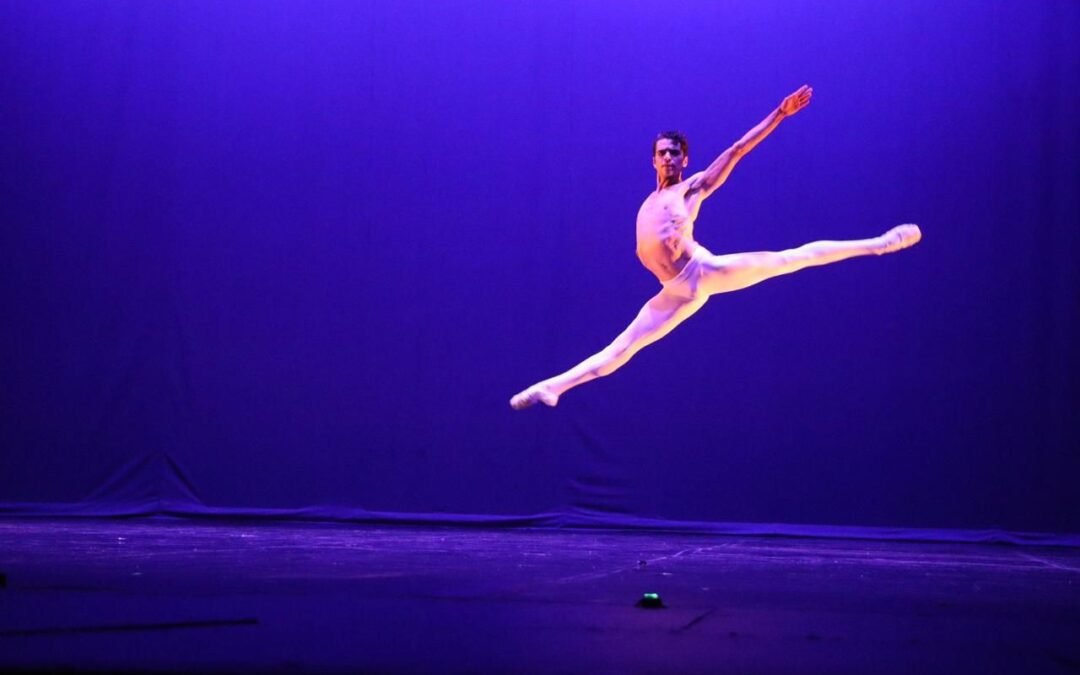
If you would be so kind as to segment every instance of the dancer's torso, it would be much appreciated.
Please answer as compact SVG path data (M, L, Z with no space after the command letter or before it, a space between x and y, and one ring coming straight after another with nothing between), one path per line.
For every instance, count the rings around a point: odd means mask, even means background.
M640 208L637 218L637 255L642 264L662 282L675 277L683 269L698 245L693 239L693 227L700 205L700 200L693 195L688 199L686 195L691 178L678 184L650 194Z

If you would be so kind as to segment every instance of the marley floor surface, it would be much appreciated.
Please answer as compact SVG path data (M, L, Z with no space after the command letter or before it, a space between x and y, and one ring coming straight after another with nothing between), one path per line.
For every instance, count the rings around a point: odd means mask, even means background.
M1080 550L1067 548L574 530L380 527L365 525L168 519L50 520L0 519L0 670L101 672L654 673L1080 673ZM635 606L645 592L659 593L665 609Z

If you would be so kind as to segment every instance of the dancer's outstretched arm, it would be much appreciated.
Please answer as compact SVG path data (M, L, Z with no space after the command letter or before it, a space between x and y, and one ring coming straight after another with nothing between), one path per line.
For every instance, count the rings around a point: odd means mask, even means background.
M813 91L808 85L804 85L795 92L784 99L778 108L770 113L766 118L725 151L704 171L693 177L686 197L697 194L699 199L707 197L725 182L738 161L755 147L776 128L785 117L792 115L808 105Z

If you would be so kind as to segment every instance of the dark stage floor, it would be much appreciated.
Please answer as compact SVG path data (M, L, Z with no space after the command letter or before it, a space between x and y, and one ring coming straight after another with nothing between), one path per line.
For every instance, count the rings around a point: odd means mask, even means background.
M27 520L0 520L0 570L7 578L0 592L0 668L26 670L65 668L105 671L472 672L867 673L1080 673L1080 549L987 545L719 536L627 532L386 528L342 525L196 522L173 520ZM660 592L666 610L634 607L643 592Z

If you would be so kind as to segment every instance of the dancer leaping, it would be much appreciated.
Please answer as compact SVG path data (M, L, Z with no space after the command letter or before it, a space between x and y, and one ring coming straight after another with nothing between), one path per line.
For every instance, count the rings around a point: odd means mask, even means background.
M519 410L540 402L553 407L567 390L618 369L642 348L662 338L702 307L711 295L742 289L764 280L812 266L825 265L858 256L879 255L910 247L919 241L922 233L916 224L901 225L876 238L848 241L818 241L784 251L713 255L693 239L693 225L703 200L723 184L736 164L784 120L809 105L813 89L805 85L783 100L779 107L722 154L706 169L683 180L682 172L688 163L688 143L679 132L662 132L654 142L652 163L657 173L657 189L646 198L637 215L637 254L642 264L660 280L663 289L646 303L635 319L610 345L567 371L533 385L509 399L512 407Z

